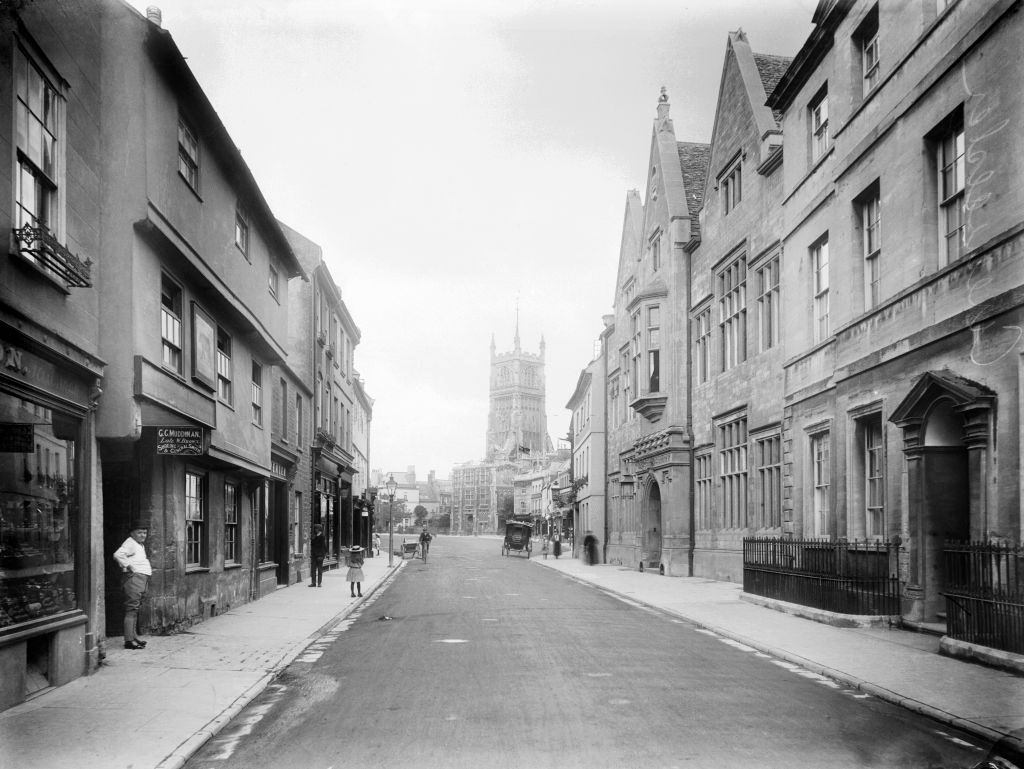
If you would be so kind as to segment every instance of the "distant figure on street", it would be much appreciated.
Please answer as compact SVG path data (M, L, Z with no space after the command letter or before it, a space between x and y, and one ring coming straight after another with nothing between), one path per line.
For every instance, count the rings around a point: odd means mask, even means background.
M561 554L562 547L560 538L557 534L553 541L553 554L557 560Z
M545 535L542 539L542 553L544 558L547 559L549 552L549 538Z
M380 556L380 548L381 540L379 532L374 532L373 537L373 546L376 556Z
M419 537L419 541L423 560L426 561L427 556L432 538L432 536L425 525L424 525Z
M310 546L311 582L308 587L317 587L322 586L323 568L323 563L327 553L327 546L322 524L314 524L313 531L313 535Z
M587 530L583 542L585 564L592 565L598 563L597 539L591 530Z
M350 590L352 597L356 597L358 590L358 596L362 597L361 588L361 583L364 579L362 568L364 561L364 550L357 545L350 548L346 561L348 568L346 579L350 584Z
M122 590L124 594L124 603L125 613L123 622L124 632L124 649L140 650L146 646L146 642L138 638L137 618L140 607L148 588L148 583L152 573L152 568L145 549L145 542L148 535L148 527L139 521L132 525L129 536L114 553L113 557L122 570Z

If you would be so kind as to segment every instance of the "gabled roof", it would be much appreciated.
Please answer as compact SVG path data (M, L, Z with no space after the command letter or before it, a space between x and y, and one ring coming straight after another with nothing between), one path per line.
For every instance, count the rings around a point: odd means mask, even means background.
M691 217L691 233L697 225L696 217L703 205L705 185L707 176L711 152L711 144L691 142L677 142L677 146L681 170L685 187L688 211Z
M793 61L793 57L779 56L780 55L753 53L754 59L764 90L766 97L772 93ZM782 114L780 110L772 110L776 121L781 122Z

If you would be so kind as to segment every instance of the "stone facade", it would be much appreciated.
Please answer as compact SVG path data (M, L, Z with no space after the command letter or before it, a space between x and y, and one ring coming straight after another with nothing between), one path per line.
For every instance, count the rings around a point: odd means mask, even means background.
M521 456L538 455L551 450L551 443L547 433L546 390L545 385L545 341L541 339L538 355L522 351L517 323L512 351L498 354L492 337L490 356L489 408L486 441L486 459L490 462L506 460L514 461Z

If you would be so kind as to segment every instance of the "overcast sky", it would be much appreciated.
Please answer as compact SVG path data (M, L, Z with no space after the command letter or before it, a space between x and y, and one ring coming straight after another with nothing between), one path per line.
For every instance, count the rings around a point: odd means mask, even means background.
M318 243L362 335L354 361L374 402L370 467L395 471L414 464L421 479L432 469L443 479L455 463L481 459L485 450L491 334L500 352L512 349L517 302L522 347L536 353L542 335L547 343L547 412L552 441L568 432L566 408L581 369L591 360L604 315L611 311L626 191L643 186L659 89L666 85L678 141L709 141L728 31L744 29L754 52L794 56L808 34L816 0L516 0L131 0L140 11L154 5L256 177L276 217Z

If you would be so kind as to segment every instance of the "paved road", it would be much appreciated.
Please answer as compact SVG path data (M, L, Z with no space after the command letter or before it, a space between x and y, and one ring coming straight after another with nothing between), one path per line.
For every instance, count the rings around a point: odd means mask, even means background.
M186 765L191 769L230 769L360 767L589 767L968 767L982 758L987 747L897 707L815 676L736 644L726 644L677 619L623 601L517 557L501 558L497 539L435 538L428 563L412 560L387 587L305 653L271 687Z

